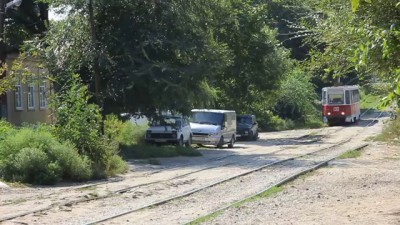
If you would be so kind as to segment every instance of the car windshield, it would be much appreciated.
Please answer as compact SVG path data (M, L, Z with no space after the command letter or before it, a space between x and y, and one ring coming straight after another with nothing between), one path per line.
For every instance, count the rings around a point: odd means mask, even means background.
M205 124L222 125L223 123L223 115L222 113L206 112L192 112L191 122L196 123Z
M181 119L178 117L161 117L153 120L151 124L153 126L169 126L180 127L181 123Z
M238 117L237 118L237 123L246 124L252 124L252 118L247 116L240 116Z

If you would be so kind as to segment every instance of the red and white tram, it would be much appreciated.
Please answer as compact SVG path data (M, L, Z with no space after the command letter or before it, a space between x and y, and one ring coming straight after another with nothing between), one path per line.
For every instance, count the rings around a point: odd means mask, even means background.
M322 89L322 109L323 119L326 124L333 125L338 123L349 122L355 122L360 119L360 95L358 86L338 86L336 87L326 87Z

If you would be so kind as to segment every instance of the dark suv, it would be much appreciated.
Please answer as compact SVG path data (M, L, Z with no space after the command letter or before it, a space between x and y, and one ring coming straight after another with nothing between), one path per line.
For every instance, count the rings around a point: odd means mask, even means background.
M237 118L237 136L240 137L244 137L248 139L249 140L257 140L258 138L258 125L256 121L256 117L253 115L238 115Z

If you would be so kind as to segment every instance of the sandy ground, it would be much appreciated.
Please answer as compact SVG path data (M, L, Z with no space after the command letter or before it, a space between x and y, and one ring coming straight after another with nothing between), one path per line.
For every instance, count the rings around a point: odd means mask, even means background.
M400 224L400 147L390 146L385 144L373 143L364 150L361 157L353 159L345 159L333 161L328 167L318 170L284 186L284 190L273 197L261 199L241 206L237 208L232 208L205 224L372 224Z

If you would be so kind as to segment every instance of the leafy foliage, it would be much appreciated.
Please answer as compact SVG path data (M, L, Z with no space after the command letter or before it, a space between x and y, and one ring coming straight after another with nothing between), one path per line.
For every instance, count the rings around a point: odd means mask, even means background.
M75 148L69 144L63 144L57 141L55 137L50 133L41 129L23 128L18 130L17 129L5 136L4 140L0 140L0 176L7 180L41 184L52 184L62 179L81 180L86 180L92 177L91 162L85 157L80 156Z
M294 68L288 75L282 85L279 92L277 99L277 103L275 109L278 115L283 118L297 121L301 122L305 122L309 118L315 118L318 112L316 108L316 103L314 103L318 100L318 96L314 90L314 85L310 81L311 75L304 73L300 68Z
M144 141L144 137L147 127L147 126L134 125L132 122L128 121L124 122L120 120L117 116L113 115L107 115L104 121L104 134L107 138L111 140L115 140L121 145L127 146L137 144L142 144Z
M72 142L78 149L80 154L88 157L93 164L96 177L101 177L116 173L115 168L120 172L126 170L126 164L117 156L118 150L118 144L116 140L112 139L108 139L102 135L102 118L99 107L93 103L89 103L90 96L86 86L82 85L78 76L73 75L70 81L66 84L65 89L59 92L57 97L53 101L53 105L55 109L56 122L55 127L55 134L60 140Z

